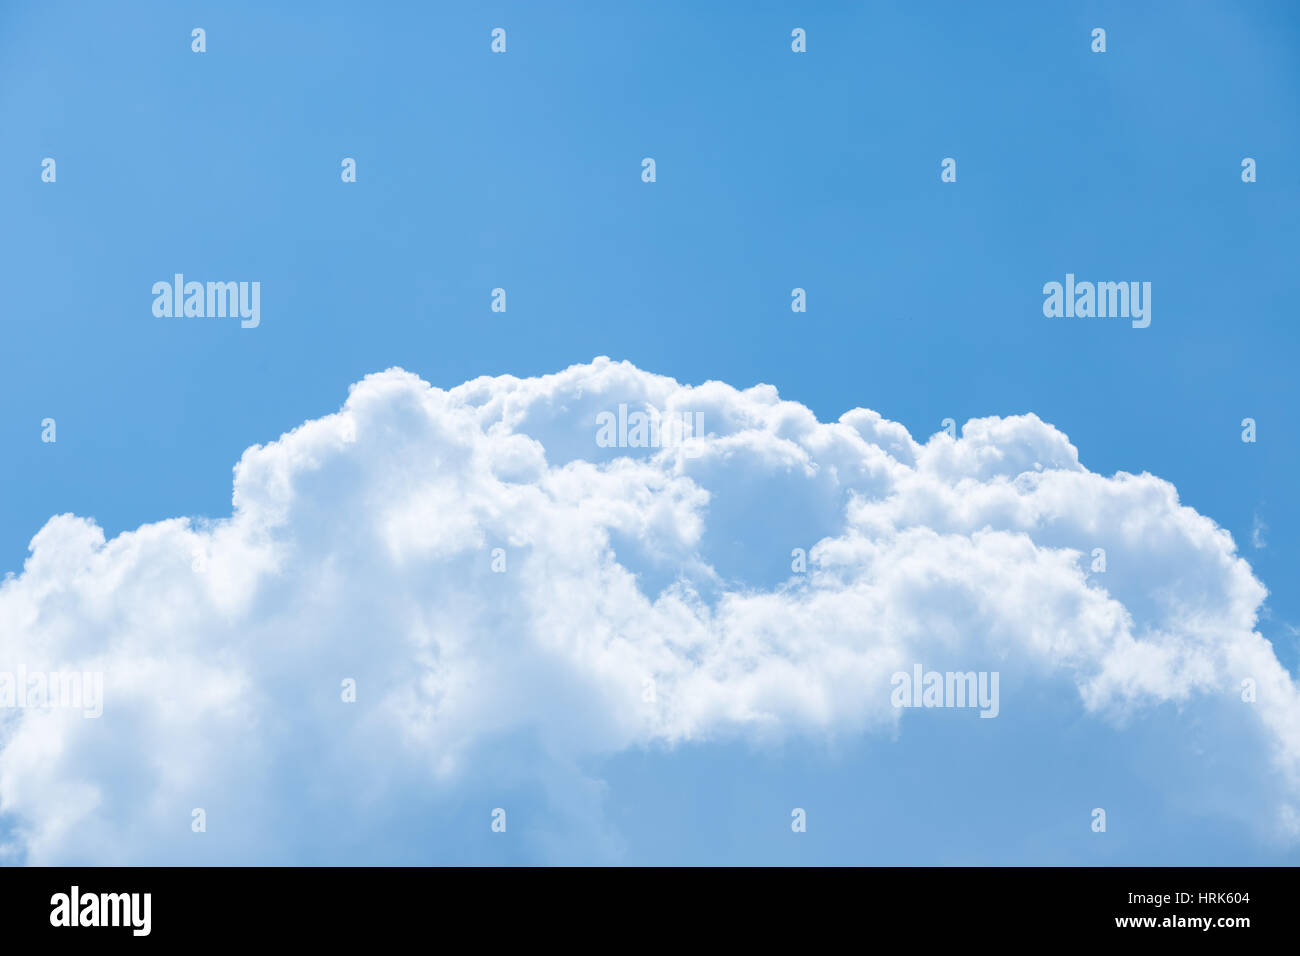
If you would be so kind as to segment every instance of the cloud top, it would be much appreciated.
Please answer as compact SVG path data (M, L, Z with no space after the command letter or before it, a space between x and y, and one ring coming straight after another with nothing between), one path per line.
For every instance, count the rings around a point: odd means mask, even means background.
M530 750L538 767L569 768L591 756L745 735L758 742L803 734L895 733L906 746L908 718L890 703L890 675L919 663L942 670L1000 670L1003 720L1033 719L1016 706L1036 681L1066 685L1081 715L1124 725L1164 703L1234 714L1224 729L1269 754L1255 785L1274 794L1277 825L1285 830L1300 794L1300 701L1295 683L1254 627L1266 592L1223 528L1179 502L1175 487L1150 474L1092 474L1065 435L1033 415L970 420L957 440L942 432L919 444L904 427L862 408L825 423L769 386L687 385L602 357L541 378L482 377L445 391L395 368L354 384L342 409L246 451L235 468L232 516L215 522L170 518L106 540L92 520L57 515L34 537L24 571L0 584L0 670L102 672L104 716L89 720L70 708L0 710L0 809L10 826L9 856L35 863L186 862L191 807L222 815L227 861L284 858L330 838L319 830L462 786L505 739ZM701 421L704 434L662 447L608 447L597 441L597 417L620 407ZM355 680L357 703L341 702L342 681ZM1241 701L1243 681L1253 682L1255 702Z

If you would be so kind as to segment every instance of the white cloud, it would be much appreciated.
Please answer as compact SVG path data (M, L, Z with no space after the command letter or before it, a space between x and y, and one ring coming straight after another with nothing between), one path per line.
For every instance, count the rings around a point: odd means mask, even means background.
M1068 438L1033 415L969 421L958 441L941 432L921 446L899 425L859 408L828 424L766 385L740 391L716 381L693 388L604 358L542 378L483 377L445 392L395 369L354 385L343 409L245 453L235 470L233 517L210 525L172 518L107 540L91 520L55 516L33 540L25 570L0 586L0 647L15 668L104 671L104 717L94 721L64 710L0 712L0 808L14 827L13 853L35 863L185 862L191 807L222 821L221 851L230 862L271 858L335 839L338 825L466 784L501 739L524 740L545 787L591 794L572 769L583 757L687 740L882 731L907 737L905 721L889 704L890 674L919 662L937 670L1000 669L1003 721L1018 719L1016 689L1061 679L1077 688L1079 711L1123 723L1162 701L1245 708L1248 732L1273 755L1254 786L1274 791L1278 833L1295 820L1300 784L1300 701L1295 683L1254 628L1265 591L1221 527L1179 503L1173 486L1148 474L1104 477L1085 470ZM708 438L689 449L597 448L595 416L620 404L702 414ZM791 550L809 550L809 573L791 574ZM342 679L357 680L358 704L340 702ZM1094 547L1107 550L1106 573L1089 571ZM1256 703L1239 701L1244 678L1257 683ZM492 572L492 548L504 548L507 572Z

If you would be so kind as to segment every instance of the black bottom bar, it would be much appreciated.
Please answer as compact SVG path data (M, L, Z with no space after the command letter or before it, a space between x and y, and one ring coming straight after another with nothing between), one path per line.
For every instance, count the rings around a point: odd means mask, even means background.
M686 933L726 939L814 938L829 932L863 940L900 934L922 946L943 941L1118 939L1224 944L1293 934L1294 868L1066 868L610 869L258 868L11 868L0 871L5 931L11 943L74 941L84 946L153 940L165 943L399 941L414 930L459 931L484 942L529 938L535 941L681 943Z

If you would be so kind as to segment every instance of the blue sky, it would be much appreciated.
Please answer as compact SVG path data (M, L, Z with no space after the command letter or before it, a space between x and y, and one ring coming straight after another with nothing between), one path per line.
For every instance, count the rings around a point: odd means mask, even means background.
M1300 465L1295 318L1300 240L1300 9L1291 3L662 3L312 4L312 12L252 2L98 4L9 3L0 8L0 270L6 295L0 363L0 571L19 573L32 536L56 513L94 517L108 536L168 517L230 515L232 467L244 449L339 408L351 382L398 365L445 389L483 374L543 375L603 354L688 383L771 384L827 422L854 407L872 408L924 441L944 420L1033 412L1068 435L1091 472L1150 472L1175 484L1182 501L1227 529L1269 594L1258 629L1293 675L1300 666L1296 478ZM1253 831L1214 779L1232 767L1191 769L1188 734L1166 705L1148 719L1167 730L1131 744L1120 730L1088 723L1044 690L1042 725L976 741L981 721L918 725L924 761L889 739L849 735L832 745L705 744L603 758L585 769L607 782L606 814L632 862L1297 863L1300 856ZM150 287L173 275L262 282L261 327L154 318ZM1152 324L1043 318L1041 287L1065 277L1152 282ZM1086 790L1085 778L1134 822L1100 843L1043 808L1056 793ZM468 837L443 855L466 862L586 857L535 843L488 846ZM812 804L821 823L792 845L787 808ZM481 802L466 796L438 813L477 819ZM489 31L508 30L507 55L491 54ZM358 183L340 183L341 158L357 159ZM958 182L939 182L942 158L958 160ZM508 312L489 311L491 288L507 289ZM790 52L791 28L807 30L808 53ZM793 287L807 289L808 313L790 312ZM207 53L190 52L191 28L207 30ZM57 444L39 441L43 418L57 419ZM1240 441L1242 418L1258 421L1258 442ZM1092 28L1106 28L1107 52L1090 51ZM1258 161L1258 182L1240 181L1245 156ZM640 181L644 156L657 160L657 182ZM57 183L39 178L45 156L57 159Z

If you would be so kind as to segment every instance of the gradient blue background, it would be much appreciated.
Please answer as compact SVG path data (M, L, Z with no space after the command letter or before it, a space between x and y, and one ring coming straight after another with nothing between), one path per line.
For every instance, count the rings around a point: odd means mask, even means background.
M944 419L1035 412L1067 433L1092 471L1150 471L1175 483L1184 502L1226 526L1271 593L1259 628L1296 672L1300 429L1296 377L1300 231L1300 4L1278 3L348 3L169 3L3 3L0 21L0 572L20 571L29 539L53 513L93 515L109 535L169 516L229 514L232 467L244 448L339 407L351 381L397 364L444 388L481 374L537 375L603 354L688 382L771 383L827 420L862 405L926 438ZM1079 726L1069 702L1031 738L980 743L971 724L916 726L953 764L915 768L895 743L873 740L760 753L733 746L622 756L592 770L611 782L610 812L634 859L655 862L1300 862L1300 855L1258 842L1246 821L1203 819L1163 797L1161 753L1126 753L1122 733ZM1043 318L1041 286L1069 272L1082 279L1151 281L1153 324ZM150 286L178 271L196 280L260 280L263 322L155 319ZM1097 841L1073 819L1024 813L1035 794L1000 792L1003 763L1042 763L1042 798L1103 783L1107 796L1080 803L1125 808L1130 824ZM532 859L543 851L479 839L481 806L473 800L429 823L431 841L464 814L475 835L444 851L448 860ZM1113 764L1082 766L1062 740L1113 735ZM789 806L813 807L806 841L790 843ZM489 31L507 28L509 53L491 55ZM940 159L958 159L958 183L940 184ZM58 419L58 444L40 443L42 418ZM809 53L791 54L790 30L807 29ZM339 182L343 156L358 160L358 183ZM508 313L489 311L491 288L507 288ZM789 311L792 287L808 290L808 313ZM1108 53L1090 52L1090 29L1107 29ZM1240 182L1242 157L1258 160L1258 183ZM39 181L44 156L58 160L58 183ZM1242 444L1240 420L1257 419L1258 443ZM657 159L658 183L640 181L643 156ZM194 26L207 29L207 53L190 52ZM1250 545L1255 518L1267 525L1265 549Z

